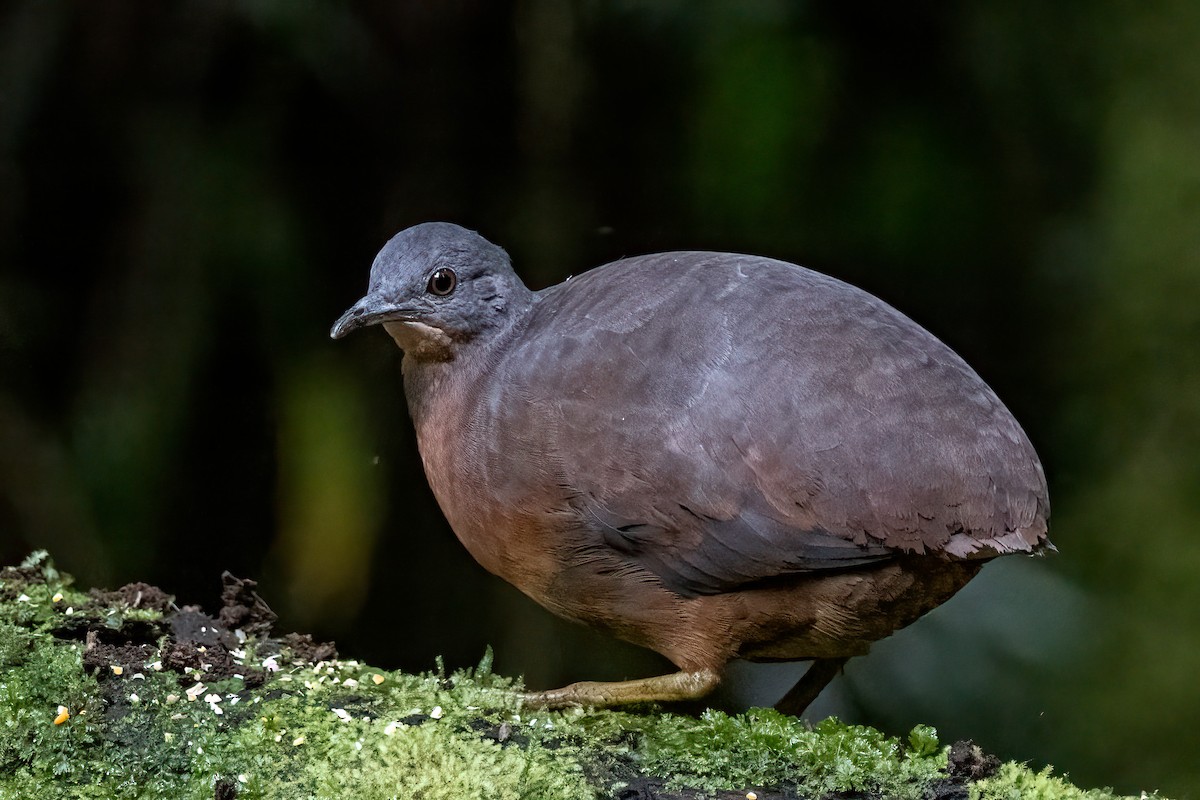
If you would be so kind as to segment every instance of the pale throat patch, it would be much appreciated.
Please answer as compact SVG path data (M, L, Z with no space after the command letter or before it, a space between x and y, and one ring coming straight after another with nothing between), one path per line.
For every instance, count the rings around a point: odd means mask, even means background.
M391 321L383 323L383 327L396 343L405 353L419 360L447 361L453 358L453 340L441 329L414 321Z

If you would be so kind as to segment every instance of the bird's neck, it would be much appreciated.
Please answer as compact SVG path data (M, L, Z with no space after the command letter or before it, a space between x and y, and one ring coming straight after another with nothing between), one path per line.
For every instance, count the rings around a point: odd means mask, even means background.
M443 332L428 326L411 323L389 323L384 326L404 352L402 367L407 404L418 434L442 435L453 416L466 413L466 406L478 382L486 376L503 357L527 323L534 304L534 296L529 292L519 303L509 305L504 325L492 327L469 339L455 340Z

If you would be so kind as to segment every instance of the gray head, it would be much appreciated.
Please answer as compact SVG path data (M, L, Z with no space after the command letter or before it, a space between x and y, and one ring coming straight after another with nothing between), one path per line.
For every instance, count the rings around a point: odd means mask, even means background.
M533 296L513 271L506 252L475 233L449 223L434 222L411 227L394 236L377 255L371 268L369 291L335 323L330 333L335 340L362 326L381 324L408 356L423 360L450 360L460 344L507 329L529 306Z

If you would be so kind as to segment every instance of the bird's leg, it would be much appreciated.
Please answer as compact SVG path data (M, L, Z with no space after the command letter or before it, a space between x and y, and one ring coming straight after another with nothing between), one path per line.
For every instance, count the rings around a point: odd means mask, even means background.
M638 702L666 702L698 699L708 693L719 683L720 675L716 670L703 669L694 671L683 671L656 677L616 682L578 682L559 689L524 693L520 695L525 707L555 709L584 706L605 707Z
M774 707L778 711L798 717L816 698L842 668L848 659L844 658L826 658L824 659L815 659L801 678Z

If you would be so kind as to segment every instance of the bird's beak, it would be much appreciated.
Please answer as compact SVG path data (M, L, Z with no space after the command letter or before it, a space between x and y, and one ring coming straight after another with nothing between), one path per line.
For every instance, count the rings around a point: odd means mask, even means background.
M356 329L389 321L397 321L411 318L411 312L403 307L369 293L355 304L335 322L330 331L331 338L340 339Z

